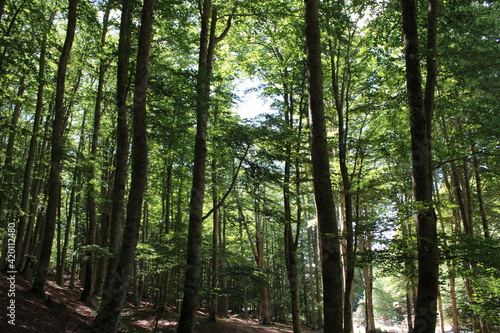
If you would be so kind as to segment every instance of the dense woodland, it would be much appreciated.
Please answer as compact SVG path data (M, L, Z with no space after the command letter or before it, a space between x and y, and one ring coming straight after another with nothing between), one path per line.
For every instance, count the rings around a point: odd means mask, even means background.
M80 301L95 308L94 332L115 332L125 300L179 312L178 332L193 332L196 309L203 309L214 322L233 315L258 317L263 326L272 322L292 322L294 333L301 332L301 324L330 333L373 332L385 327L398 327L403 332L500 332L500 4L495 1L457 0L355 0L351 1L311 0L162 0L1 0L0 5L0 204L1 268L33 279L32 291L45 300L47 282L82 286ZM245 97L240 86L249 86L271 105L247 119L237 113Z

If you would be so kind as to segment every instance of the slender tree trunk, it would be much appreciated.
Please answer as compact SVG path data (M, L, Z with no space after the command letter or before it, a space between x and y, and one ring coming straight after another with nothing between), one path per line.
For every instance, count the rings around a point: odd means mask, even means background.
M202 4L202 11L197 85L197 101L196 112L197 116L194 155L193 177L190 202L189 207L189 221L187 255L187 265L185 275L183 302L177 332L180 333L193 333L195 324L195 313L200 281L200 268L202 233L202 222L207 146L206 148L207 122L207 116L209 108L210 80L210 71L208 59L209 53L208 46L210 33L209 28L209 23L211 8L211 0L204 0Z
M453 333L458 333L459 329L459 324L457 303L456 292L453 263L449 260L446 260L446 264L449 277L449 282L450 288L449 290L451 307L452 323L452 327ZM448 171L443 167L443 179L450 198L452 198L452 193L451 186L448 180ZM440 223L440 231L445 235L445 228L443 215L442 215L440 206L436 206L436 210L438 215L438 219ZM437 202L441 202L439 191L435 191ZM447 247L447 242L445 239L443 246ZM453 211L453 219L455 214ZM452 231L454 228L452 224ZM454 207L453 210L457 210Z
M117 102L117 134L116 163L115 175L113 185L113 198L111 210L110 229L109 246L110 256L108 261L106 277L104 285L108 285L113 278L113 273L116 267L122 239L122 225L126 186L127 182L129 146L129 140L127 120L127 103L129 72L129 60L131 49L131 34L132 14L134 9L133 0L123 0L118 50L117 85L116 104Z
M227 291L228 289L228 285L227 278L225 272L227 264L226 263L226 252L227 236L226 238L227 215L223 213L222 222L223 224L221 230L222 233L220 237L219 236L220 242L219 252L220 256L220 268L222 269L223 275L221 278L221 291ZM228 297L227 292L223 292L225 293L220 297L219 306L219 312L222 318L229 318L229 310Z
M153 16L154 0L144 0L140 26L134 93L133 116L133 135L131 159L132 167L131 181L123 241L117 266L111 279L103 292L102 302L94 323L94 332L115 332L118 324L118 318L121 312L130 283L135 257L135 252L138 240L142 211L143 200L147 182L148 149L147 142L146 105L148 77L149 56L151 43Z
M335 101L335 108L337 112L338 122L339 163L342 181L342 187L343 205L341 205L343 212L342 226L343 232L342 238L345 245L343 246L344 268L344 284L345 288L344 295L344 333L351 333L353 330L353 313L352 305L355 259L355 253L354 242L355 238L353 230L353 203L351 188L351 181L347 164L347 143L349 126L348 117L349 108L347 101L349 96L350 74L350 52L354 31L350 36L345 57L345 65L341 88L339 88L339 76L337 72L337 68L336 53L331 42L329 42L329 49L332 71L331 69L332 88Z
M194 154L193 177L189 210L189 220L187 256L187 266L185 274L184 293L182 306L177 333L193 333L195 322L195 312L197 304L197 298L199 290L201 249L202 237L203 207L207 146L207 119L209 108L210 87L215 46L225 37L231 25L231 17L228 21L226 28L220 37L216 37L217 13L217 7L212 7L211 0L204 0L201 9L201 21L200 44L197 83L196 118L196 130Z
M259 290L260 312L260 324L265 325L269 324L271 321L269 299L269 295L267 285L267 275L262 271L265 269L264 250L264 240L262 235L261 226L258 214L258 206L255 210L256 214L256 222L255 243L253 242L251 233L249 228L236 192L236 198L239 215L245 228L256 263L258 268L261 273L260 278Z
M58 66L56 96L55 103L55 116L51 141L52 145L50 174L48 184L48 200L43 243L41 247L41 253L39 260L34 282L31 290L46 300L45 289L45 285L47 278L52 248L52 244L60 198L59 197L61 182L60 175L62 170L63 148L63 137L65 118L64 100L66 71L74 38L76 26L78 0L69 0L69 5L68 22L66 34L66 38Z
M471 151L473 155L474 175L475 175L476 185L477 197L482 224L483 232L485 239L490 238L490 234L488 220L486 214L485 208L484 207L484 203L482 191L482 186L480 173L479 160L476 154L476 151L474 145L471 146Z
M167 179L165 199L165 208L164 212L165 224L165 234L169 234L171 229L171 220L170 216L171 212L172 185L172 177L173 165L170 163L167 168Z
M437 0L429 1L427 47L427 73L425 95L422 89L416 7L414 0L402 0L403 14L403 28L405 44L406 75L407 89L410 111L410 126L412 150L413 194L415 204L418 244L418 289L416 302L414 331L420 333L434 333L436 326L439 257L437 239L436 218L432 202L432 165L431 142L431 129L433 109L434 89L436 81L437 70L436 59L437 9Z
M311 135L311 155L313 174L313 180L320 241L321 264L323 280L324 326L333 332L343 332L342 303L342 276L340 248L338 226L335 211L335 207L331 185L329 155L327 141L323 99L323 77L321 59L320 35L317 0L305 0L306 42L308 75L309 83L309 104Z
M220 224L219 209L215 209L213 213L213 226L212 249L212 275L211 298L211 307L209 316L210 320L215 322L217 319L218 299L219 277L219 236ZM212 172L212 195L213 207L217 207L218 203L217 178L217 161L214 156L211 164Z
M292 158L291 141L287 141L285 148L285 162L283 188L284 208L285 230L284 234L285 248L285 259L288 279L290 286L292 313L292 321L294 333L301 333L300 303L300 283L298 274L297 259L298 238L300 229L297 228L296 238L294 237L292 229L291 196L291 160ZM293 104L289 97L288 93L285 93L285 128L291 132L293 128ZM300 214L297 218L297 222L300 227ZM285 71L285 77L287 77L286 73Z
M3 167L2 173L2 177L0 180L0 223L3 223L4 219L2 218L10 189L12 180L12 176L15 170L13 170L13 166L14 146L16 137L17 129L17 125L22 105L20 101L16 101L14 108L14 111L12 115L7 145L5 161ZM17 98L20 99L24 93L26 87L25 83L25 79L23 76L20 80L17 94Z
M98 84L94 110L94 122L90 156L89 179L87 193L87 200L89 223L87 238L87 247L96 244L97 217L96 190L94 184L96 176L96 163L99 139L99 135L101 120L101 108L103 96L104 80L106 69L105 59L101 57L99 67ZM79 300L88 304L92 304L91 298L93 291L93 280L95 264L95 254L88 250L85 256L89 258L86 264L86 278L84 284L84 288L80 296ZM103 29L101 35L101 48L104 48L108 27L108 22L111 9L111 1L108 1L103 19Z
M22 258L24 258L25 254L23 246L28 232L26 223L28 219L29 209L29 201L32 178L33 167L35 159L37 145L43 108L45 81L46 50L47 42L47 27L45 27L44 35L42 40L40 54L38 75L37 79L38 83L37 95L32 133L30 141L28 155L26 161L23 180L23 187L21 196L20 213L16 239L16 252L17 256L16 261L16 267L20 270L19 264ZM47 26L51 25L54 18L55 14L52 14L48 22Z
M314 279L315 274L313 266L317 263L313 260L315 260L315 256L313 254L314 244L312 244L313 240L312 232L312 228L307 228L308 250L308 258L309 278L311 298L311 310L312 328L315 329L318 327L317 323L318 321L316 307L316 296L315 277Z
M364 282L365 302L365 323L366 333L375 333L375 322L373 304L373 268L371 264L367 264L363 266L363 278ZM370 231L365 235L361 235L360 246L360 252L371 251L372 235Z
M79 180L79 172L75 170L73 181L73 185L71 189L68 208L67 213L65 233L63 243L61 257L62 264L61 267L60 274L56 276L57 283L60 285L64 285L64 274L66 263L68 249L70 237L72 229L73 209L75 201L75 195ZM76 243L76 239L74 242Z
M48 178L45 176L46 170L46 166L48 157L46 153L49 144L48 140L43 140L40 145L38 162L35 168L34 175L30 191L30 197L28 206L29 206L27 215L28 221L26 229L26 234L23 241L21 252L25 254L20 258L19 267L19 271L25 273L31 266L33 257L35 257L35 250L41 240L39 240L37 230L39 227L38 223L35 228L34 228L37 217L38 211L39 196L42 189L42 179ZM45 124L43 136L47 137L50 130L51 121L50 121L52 112L49 112ZM45 198L42 202L46 202Z

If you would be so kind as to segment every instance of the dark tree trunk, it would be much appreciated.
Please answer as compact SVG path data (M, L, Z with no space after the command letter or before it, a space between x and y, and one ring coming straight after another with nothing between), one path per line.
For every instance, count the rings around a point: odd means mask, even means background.
M436 59L437 0L429 1L427 48L427 73L425 95L422 89L416 6L414 0L402 0L403 14L403 28L405 44L406 77L410 114L411 147L412 151L413 197L415 203L418 244L418 289L415 308L414 332L423 333L434 332L436 327L439 258L437 242L436 217L432 203L432 168L431 133L434 93L437 71Z
M321 59L320 33L318 13L318 0L305 0L306 44L307 55L309 102L311 137L311 154L314 190L320 240L320 249L323 278L324 326L332 332L343 332L342 276L340 248L338 226L336 217L334 200L331 185L329 155L327 141L323 99L323 77Z
M147 181L148 148L147 143L146 106L149 58L151 42L153 17L154 0L144 0L140 27L134 92L133 115L133 134L131 160L132 166L131 182L127 207L127 213L122 245L117 266L111 279L104 289L101 306L96 317L94 332L115 332L118 324L118 318L122 309L131 279L135 258L135 252L138 240L144 194L146 189Z
M213 212L212 258L212 274L211 307L209 317L210 320L215 322L217 319L218 302L219 274L219 242L220 224L219 209L216 208ZM217 207L218 203L218 193L217 188L218 184L217 179L217 162L216 157L213 157L211 166L212 170L212 195L213 207Z
M211 0L204 0L201 9L201 21L200 44L197 83L196 118L196 129L194 155L193 176L189 209L189 218L187 256L187 266L185 274L183 302L177 332L182 333L193 333L195 322L195 313L200 281L200 266L202 235L203 208L207 146L206 142L207 130L207 119L209 108L210 86L215 47L226 35L231 25L231 18L229 18L226 28L220 37L216 37L217 13L217 7L212 7Z
M16 252L17 256L16 261L16 267L20 268L19 264L25 254L23 246L26 238L26 235L29 231L26 224L28 219L29 199L32 177L33 167L35 159L37 145L43 108L45 81L46 49L47 43L47 31L51 24L54 18L54 14L52 14L45 29L40 52L38 76L37 79L38 83L37 96L33 124L32 135L30 141L28 155L26 161L23 180L23 187L21 197L20 212L16 241Z
M479 160L476 154L476 151L474 145L471 146L471 151L473 155L473 162L476 185L477 197L482 224L484 238L490 238L489 224L488 221L484 205L482 190L482 185L480 173Z
M55 104L55 116L53 124L51 142L52 146L51 155L51 164L48 185L48 198L44 236L34 282L31 290L45 299L45 287L50 261L53 240L60 198L60 190L61 182L60 175L62 170L63 148L63 142L65 115L64 101L66 72L75 33L77 16L77 10L78 0L69 0L68 19L65 42L62 51L58 66L57 81Z
M0 224L7 219L3 219L4 209L8 198L8 194L10 190L12 179L14 173L13 166L14 146L16 137L17 129L17 125L21 109L21 102L19 101L15 103L14 111L11 120L6 152L6 156L2 171L4 176L0 180ZM17 96L20 99L24 93L26 87L25 83L25 79L23 76L20 81Z
M210 83L209 52L209 23L211 8L211 0L204 0L202 6L201 30L200 35L200 45L197 82L196 131L194 155L193 177L189 209L189 225L187 251L187 264L184 283L184 294L177 332L180 333L193 333L195 324L195 313L200 281L200 263L201 255L203 206L207 147L206 148L207 117L209 106Z
M290 286L290 291L292 310L292 321L294 333L301 333L300 303L300 283L298 274L297 259L298 238L300 231L300 209L298 212L297 221L298 225L295 238L292 229L291 194L291 178L292 142L288 140L285 147L285 162L283 187L284 209L285 229L284 233L285 253L285 259L288 279ZM284 100L285 102L285 130L291 131L293 128L293 99L289 98L289 94L285 92ZM287 90L287 83L283 87ZM285 71L285 79L287 76L286 69ZM296 172L299 172L298 167Z
M96 190L94 185L96 169L96 163L99 139L99 134L101 122L101 108L103 97L104 79L106 68L105 59L101 57L99 67L98 84L94 110L94 122L91 146L89 176L87 194L87 200L89 223L87 235L87 245L90 246L96 244L97 215ZM92 282L95 265L95 255L89 250L85 256L89 258L86 264L86 278L83 290L79 300L91 305L91 298L93 291L93 284ZM109 15L111 10L111 1L108 1L103 19L103 30L101 34L101 49L105 45L108 26Z
M129 146L129 140L127 120L127 96L129 88L129 60L131 49L130 42L132 16L134 4L133 0L123 0L118 51L117 84L117 92L116 96L117 108L117 134L116 163L115 173L113 185L113 197L111 211L109 241L109 249L111 256L109 257L104 285L108 285L113 278L113 273L117 263L121 244L122 232L122 223L127 179Z

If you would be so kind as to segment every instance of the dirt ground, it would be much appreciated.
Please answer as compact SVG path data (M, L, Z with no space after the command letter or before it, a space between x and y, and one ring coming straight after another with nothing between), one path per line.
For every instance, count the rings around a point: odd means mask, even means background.
M17 274L15 284L15 297L9 297L10 283L7 279L9 277L2 273L0 277L0 333L57 333L62 332L85 333L90 331L95 314L95 310L78 301L81 290L80 286L70 290L66 284L64 288L53 283L49 283L46 290L51 302L44 302L29 291L33 280ZM124 310L120 321L119 332L175 332L177 324L178 313L163 311L159 313L145 302L140 308L127 304ZM204 313L199 312L195 333L276 333L293 332L290 325L275 323L269 326L260 326L256 320L243 320L237 317L221 320L216 323L208 321ZM8 307L13 298L15 302L15 326L7 322L13 318L6 316L10 313ZM307 333L315 332L304 328L302 332Z

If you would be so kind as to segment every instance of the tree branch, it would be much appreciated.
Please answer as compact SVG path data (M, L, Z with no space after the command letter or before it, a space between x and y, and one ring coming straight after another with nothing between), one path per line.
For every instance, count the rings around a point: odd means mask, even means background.
M250 145L248 145L243 156L240 160L239 164L234 175L231 183L230 186L222 198L215 207L214 207L201 219L203 220L207 219L216 209L220 208L227 198L231 192L234 187L235 184L240 170L243 162L245 161L247 154L250 148Z

